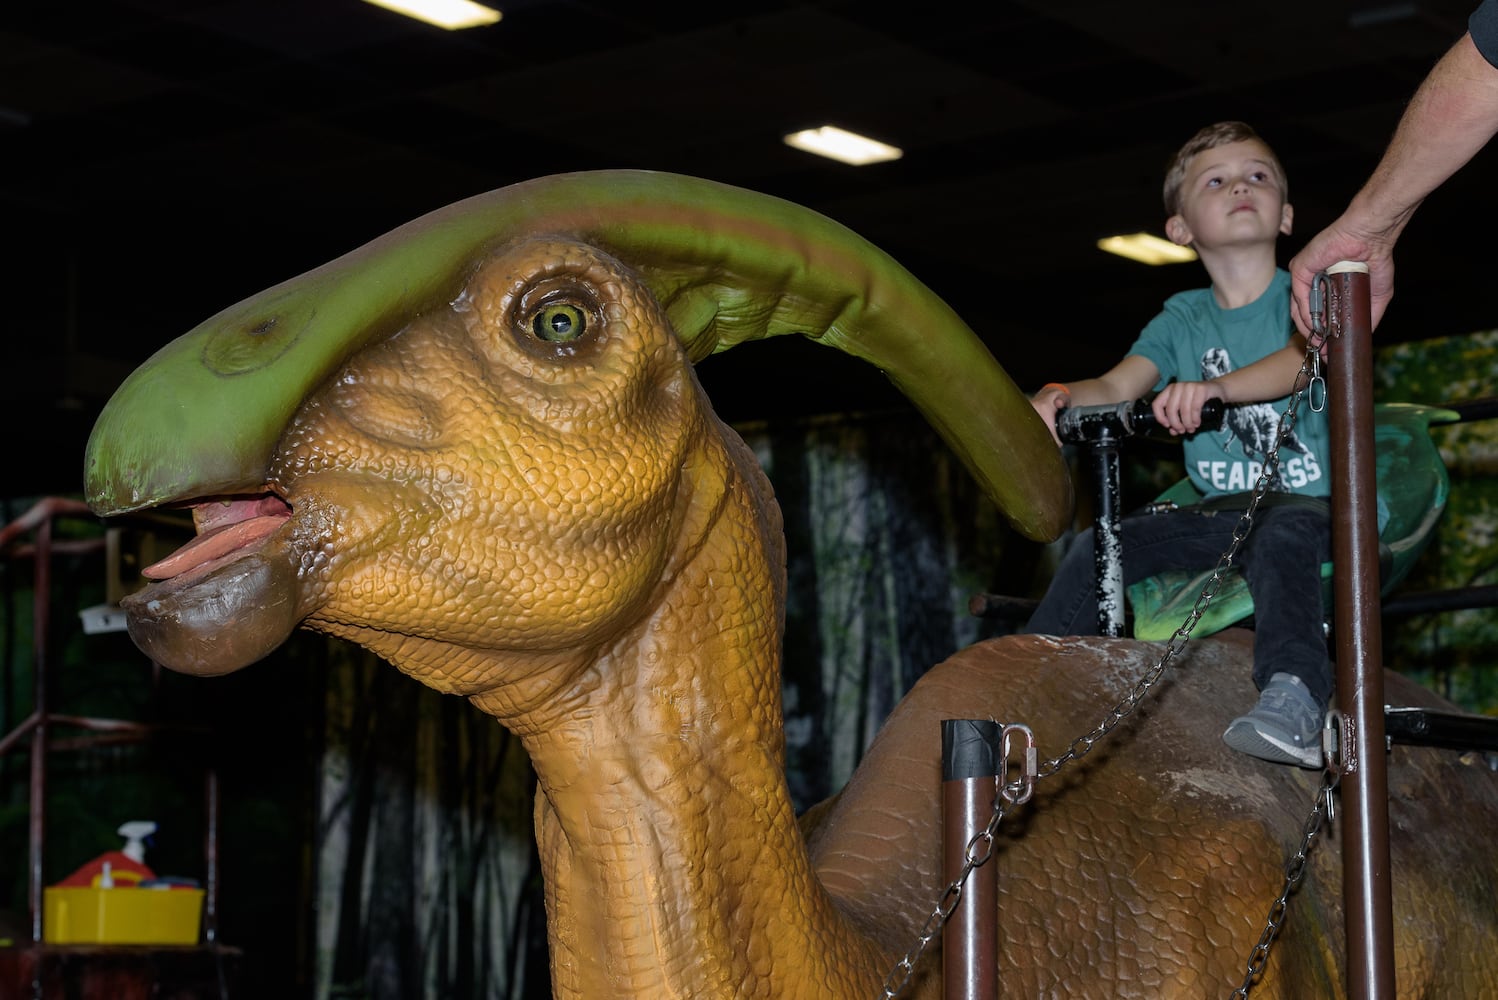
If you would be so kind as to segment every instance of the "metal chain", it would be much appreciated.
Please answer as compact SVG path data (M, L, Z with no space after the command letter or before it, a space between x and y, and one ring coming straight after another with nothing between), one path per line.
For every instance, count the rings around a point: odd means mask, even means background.
M1329 766L1323 772L1322 782L1314 801L1312 811L1303 829L1303 835L1299 847L1286 866L1282 890L1270 907L1265 927L1259 940L1250 953L1243 982L1230 996L1235 1000L1245 998L1264 973L1272 944L1285 921L1288 898L1303 880L1310 849L1324 821L1330 824L1334 810L1332 795L1340 780L1340 771Z
M914 971L917 962L932 940L940 933L959 903L968 878L974 869L987 862L992 855L997 829L1005 814L1008 800L1004 794L995 798L995 807L985 828L968 841L965 850L964 863L957 877L947 885L936 905L925 921L912 948L905 954L886 977L880 996L882 1000L894 1000L904 989ZM983 846L981 856L976 852L979 844Z
M1041 763L1039 777L1050 777L1067 764L1085 757L1097 743L1132 713L1163 674L1168 662L1183 650L1191 634L1215 596L1252 526L1253 519L1279 468L1281 446L1295 425L1298 408L1307 387L1318 375L1320 345L1323 338L1313 335L1286 408L1278 423L1276 439L1252 491L1248 504L1233 531L1228 549L1223 553L1183 623L1171 636L1160 659L1128 695L1114 706L1099 725L1085 735L1073 741L1064 753Z
M967 880L975 868L987 863L993 852L997 829L1010 805L1023 805L1031 799L1037 774L1033 732L1024 724L1009 724L1002 728L1002 772L994 779L996 793L993 811L985 828L970 839L964 848L964 863L955 879L949 883L920 931L915 945L899 961L886 978L881 995L882 1000L892 1000L903 990L924 950L942 929L959 904ZM1019 776L1014 782L1009 780L1011 758L1017 751L1020 755Z
M1053 776L1069 763L1079 761L1134 712L1162 676L1168 663L1181 652L1221 585L1251 527L1259 505L1279 469L1279 449L1295 425L1297 409L1308 387L1322 382L1319 367L1320 351L1327 335L1319 313L1313 313L1313 327L1305 357L1277 427L1277 436L1249 498L1249 502L1232 534L1229 547L1221 557L1182 625L1173 634L1160 658L1126 696L1114 705L1096 727L1071 742L1063 753L1040 764L1035 779ZM948 884L924 923L915 942L886 977L879 1000L895 1000L905 988L920 957L954 912L971 871L991 858L996 831L1007 809L1006 795L998 795L988 825L967 844L964 865L956 879ZM1271 909L1270 922L1250 958L1248 979L1234 996L1241 996L1267 961L1269 947L1284 919L1284 902L1292 887L1288 884ZM1329 793L1324 785L1301 847L1292 866L1302 874L1306 852L1321 821L1322 801ZM974 854L974 846L981 841L986 846L981 859Z
M1303 880L1308 853L1324 819L1329 824L1334 811L1332 796L1339 782L1342 771L1341 745L1323 735L1327 764L1311 813L1304 827L1301 844L1287 865L1282 890L1271 905L1264 928L1247 961L1245 979L1231 995L1230 1000L1244 1000L1262 976L1267 965L1270 949L1286 917L1288 897ZM1317 384L1321 385L1321 404L1325 398L1325 386L1320 374L1320 350L1328 335L1325 322L1327 283L1324 273L1314 277L1310 298L1312 327L1306 356L1286 416L1297 407L1303 387L1309 387L1312 409L1320 410L1316 394ZM1279 439L1276 443L1275 454L1287 431L1282 417ZM1327 729L1335 736L1336 729L1329 721Z

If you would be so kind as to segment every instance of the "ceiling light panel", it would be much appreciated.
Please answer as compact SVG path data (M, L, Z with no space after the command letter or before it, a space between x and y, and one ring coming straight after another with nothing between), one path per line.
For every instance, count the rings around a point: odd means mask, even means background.
M803 130L784 136L784 143L801 150L856 166L895 160L903 156L903 149L830 125L824 125L818 128Z
M455 30L497 23L502 16L500 11L468 0L365 0L372 4L448 30Z
M1109 237L1097 241L1097 246L1104 251L1149 265L1161 265L1196 261L1197 255L1191 248L1180 246L1169 241L1143 232Z

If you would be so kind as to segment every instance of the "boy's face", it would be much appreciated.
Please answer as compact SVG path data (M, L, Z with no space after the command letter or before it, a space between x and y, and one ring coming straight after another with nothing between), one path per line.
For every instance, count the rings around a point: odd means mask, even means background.
M1209 250L1266 243L1273 244L1279 234L1290 234L1293 214L1267 148L1255 140L1241 140L1195 154L1188 166L1180 193L1180 210L1166 221L1166 233L1175 243Z

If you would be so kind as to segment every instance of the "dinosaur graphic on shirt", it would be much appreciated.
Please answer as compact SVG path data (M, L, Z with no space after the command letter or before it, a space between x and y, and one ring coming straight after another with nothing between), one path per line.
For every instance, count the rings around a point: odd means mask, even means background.
M1252 489L1277 442L1281 415L1273 403L1268 401L1227 406L1223 426L1226 433L1221 442L1224 451L1231 452L1235 440L1249 464L1245 483L1237 484L1235 476L1229 487L1235 489ZM1269 490L1286 491L1322 477L1319 462L1310 448L1301 440L1292 426L1286 433L1281 446L1299 454L1300 460L1289 463L1282 461L1276 468L1268 486ZM1201 359L1201 372L1203 380L1211 380L1234 369L1226 349L1215 347L1204 352ZM1210 480L1218 479L1203 468L1201 473Z

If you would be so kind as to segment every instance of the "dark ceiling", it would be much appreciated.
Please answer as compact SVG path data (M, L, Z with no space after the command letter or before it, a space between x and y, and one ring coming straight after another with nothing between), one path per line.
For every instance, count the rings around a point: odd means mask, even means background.
M1298 220L1281 261L1337 213L1377 160L1405 102L1434 61L1462 32L1473 0L1217 4L1196 0L1032 0L923 6L864 2L654 3L512 0L496 26L449 34L354 0L84 0L10 5L0 19L0 166L7 250L5 301L14 358L4 380L4 415L11 437L6 496L79 490L83 440L100 405L126 372L162 344L232 302L344 252L415 216L471 194L554 171L635 166L699 175L783 196L835 217L891 252L963 313L1023 387L1093 373L1112 363L1168 294L1203 282L1198 264L1149 269L1096 251L1098 236L1161 227L1158 185L1166 157L1200 125L1229 117L1251 121L1285 160ZM1498 224L1498 190L1486 182L1495 161L1487 153L1428 201L1400 245L1399 294L1379 333L1383 339L1416 339L1491 327L1487 254L1469 254L1465 224ZM704 362L701 376L728 419L901 406L878 374L793 337ZM853 169L784 147L782 133L829 121L903 146L903 160Z

